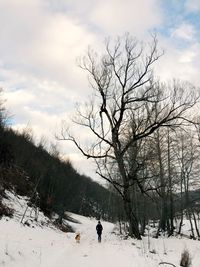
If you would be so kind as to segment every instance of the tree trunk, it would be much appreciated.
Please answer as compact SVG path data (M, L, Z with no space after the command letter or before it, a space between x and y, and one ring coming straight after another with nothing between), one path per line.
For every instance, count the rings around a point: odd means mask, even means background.
M195 213L193 211L193 217L196 231L198 238L200 237L199 231L196 219Z
M160 180L161 192L161 212L160 225L160 229L165 232L166 231L167 217L167 203L166 188L164 174L164 170L162 158L162 153L160 145L160 138L159 129L157 132L157 149L158 153L159 171Z
M183 223L183 212L181 209L181 217L179 225L178 233L180 236L181 232Z
M179 226L178 234L181 234L182 227L183 221L183 171L181 171L181 180L180 182L181 184L180 183L181 187L180 197L181 195L180 204L181 204L180 209L181 213L181 217L180 221Z
M188 210L188 215L190 223L191 229L191 234L190 236L193 240L195 238L193 225L191 216L191 212L189 211Z
M124 206L126 215L129 222L129 234L131 237L135 237L136 239L141 240L141 235L139 231L139 227L138 220L132 209L131 201L130 199L130 195L128 190L125 190L124 193L124 197L123 202L124 200Z
M173 235L174 231L174 207L173 200L172 183L171 167L171 163L170 146L170 141L169 128L168 131L168 139L167 137L168 145L168 172L169 188L169 195L170 205L169 209L170 217L169 215L170 219L170 224L168 234L169 236Z

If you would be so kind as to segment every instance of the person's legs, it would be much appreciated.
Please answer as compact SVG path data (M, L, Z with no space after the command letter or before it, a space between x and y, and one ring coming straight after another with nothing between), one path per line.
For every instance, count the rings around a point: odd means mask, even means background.
M101 234L98 234L98 242L101 242Z

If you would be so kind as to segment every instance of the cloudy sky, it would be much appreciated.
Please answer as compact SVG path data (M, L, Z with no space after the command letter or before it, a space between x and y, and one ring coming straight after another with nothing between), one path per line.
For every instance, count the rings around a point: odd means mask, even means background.
M83 55L89 45L95 48L102 44L106 37L121 35L127 32L141 40L148 38L150 32L156 32L159 40L159 46L165 51L165 55L160 59L155 73L163 80L178 78L192 82L196 86L200 86L200 0L194 0L85 0L81 1L75 0L0 0L0 85L4 90L4 96L7 100L6 105L12 115L12 124L14 128L19 130L28 127L33 129L34 135L37 140L44 136L51 142L56 143L55 134L59 129L62 119L68 120L76 102L86 100L91 91L88 85L86 73L79 69L76 63L77 58ZM68 157L79 172L94 177L93 165L81 156L71 143L65 142L59 142L60 151Z

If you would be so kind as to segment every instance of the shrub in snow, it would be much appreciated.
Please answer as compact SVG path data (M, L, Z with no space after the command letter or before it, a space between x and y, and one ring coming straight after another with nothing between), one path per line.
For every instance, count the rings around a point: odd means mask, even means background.
M3 205L2 201L0 197L0 219L2 216L13 217L14 210L8 207L4 204Z
M187 267L191 266L191 260L188 250L185 249L181 255L181 257L180 266Z
M156 250L154 249L153 249L149 251L150 253L155 254L156 254Z

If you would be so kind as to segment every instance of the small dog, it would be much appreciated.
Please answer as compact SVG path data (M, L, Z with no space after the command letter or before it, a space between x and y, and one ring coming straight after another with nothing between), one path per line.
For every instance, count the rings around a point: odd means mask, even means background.
M75 237L76 243L80 243L80 233L77 233Z

